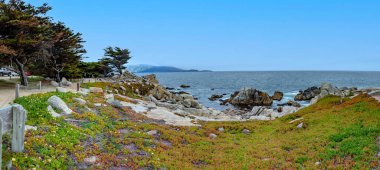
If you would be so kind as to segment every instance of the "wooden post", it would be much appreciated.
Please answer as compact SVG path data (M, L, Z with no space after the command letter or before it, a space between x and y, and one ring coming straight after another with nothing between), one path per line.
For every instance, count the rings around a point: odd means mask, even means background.
M42 90L42 83L43 82L39 81L39 90Z
M19 91L20 85L18 84L16 84L15 95L15 99L19 98Z
M0 170L2 166L2 137L3 131L2 133L3 129L2 131L3 125L3 121L0 117Z
M26 114L25 110L24 110L20 108L22 106L12 106L13 121L13 125L12 144L12 151L15 152L21 152L24 150L24 146L25 128Z
M77 91L81 90L80 89L80 83L78 81L77 86Z

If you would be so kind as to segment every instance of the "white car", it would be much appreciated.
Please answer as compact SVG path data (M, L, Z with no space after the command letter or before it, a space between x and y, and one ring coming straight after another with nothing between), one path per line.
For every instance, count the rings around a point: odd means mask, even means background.
M0 76L19 76L19 74L6 68L0 68Z
M10 76L12 73L13 72L5 68L0 68L0 76Z

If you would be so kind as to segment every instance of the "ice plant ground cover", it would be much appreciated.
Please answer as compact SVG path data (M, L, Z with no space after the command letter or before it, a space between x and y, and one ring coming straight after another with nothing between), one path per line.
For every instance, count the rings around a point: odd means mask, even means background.
M18 169L32 168L45 169L90 168L98 169L128 167L135 169L143 167L147 168L192 169L198 168L205 169L225 168L234 169L304 168L308 169L333 168L374 168L379 166L379 143L378 138L380 134L380 103L366 95L360 95L352 99L347 98L341 103L340 97L328 96L321 100L316 104L284 117L271 121L223 122L201 122L201 127L177 127L165 125L159 121L150 119L127 108L115 108L106 104L103 94L90 94L84 97L87 102L88 108L80 105L73 100L79 94L51 92L18 98L15 102L21 104L28 112L27 125L37 126L37 130L28 130L25 139L25 153L10 153L9 136L4 136L3 155L3 162L12 161L12 165ZM47 99L54 95L61 97L74 112L72 116L53 118L47 111ZM208 136L212 133L218 137L212 138ZM296 128L300 123L304 123L301 128ZM250 133L242 133L245 128ZM99 102L103 106L94 106ZM223 127L224 131L219 131L219 127Z

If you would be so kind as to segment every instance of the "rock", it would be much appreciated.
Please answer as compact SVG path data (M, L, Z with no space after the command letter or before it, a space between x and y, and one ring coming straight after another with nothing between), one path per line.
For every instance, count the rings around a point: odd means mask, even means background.
M242 132L243 133L247 135L250 133L250 130L246 129L243 129Z
M178 94L190 94L184 91L179 91Z
M103 106L102 105L101 103L94 103L94 106L99 107Z
M35 126L25 125L25 131L30 130L37 130L37 127Z
M300 109L300 107L290 106L284 106L282 109L282 110L281 114L277 115L273 115L276 117L281 117L289 114L294 113Z
M342 96L342 91L338 88L334 86L333 86L329 83L322 83L321 86L321 96L322 98L327 95L332 94L330 95Z
M65 77L62 77L61 81L62 85L66 85L68 81Z
M192 104L191 102L193 101L190 99L185 99L185 101L184 99L182 103L185 107L190 108Z
M68 81L66 84L66 86L70 87L72 84L73 83Z
M297 128L303 128L303 123L301 123L297 125Z
M78 90L78 93L83 95L84 96L89 95L87 94L91 91L88 89L81 88L79 92Z
M310 104L311 105L317 103L319 99L320 100L321 99L320 95L316 96L315 97L311 99Z
M126 91L126 88L123 86L118 87L123 91Z
M328 95L333 95L343 97L347 97L355 94L356 92L357 94L357 88L354 87L350 88L345 87L339 88L332 85L328 83L322 83L320 89L320 94L316 96L311 99L310 104L314 104L318 102L317 101Z
M150 92L153 96L154 97L158 100L166 100L172 98L172 96L173 94L169 92L169 91L164 88L160 86L157 86L153 88Z
M266 93L252 88L243 88L241 91L237 92L234 93L229 100L229 101L232 105L244 108L251 108L254 106L271 106L273 102L273 101L270 96Z
M69 92L69 90L65 88L60 87L56 87L56 91L59 92L65 93Z
M223 97L223 95L220 95L214 94L209 98L207 98L211 101L214 101Z
M87 103L84 99L78 98L74 98L74 102L75 101L81 105L85 105Z
M251 112L250 116L252 115L256 116L254 115L259 115L264 112L264 110L267 108L260 106L254 106L251 111L250 114Z
M320 88L319 88L315 86L314 86L312 87L311 87L303 91L301 91L295 96L294 100L297 101L310 100L321 93L321 92Z
M182 100L190 99L188 100L194 100L193 96L189 94L182 94L178 95L182 98Z
M277 110L270 108L269 108L262 106L254 106L250 112L247 112L241 115L241 118L243 119L247 119L266 120L271 120L275 118L280 117L296 112L299 108L291 106L282 106L282 111L280 112Z
M288 106L301 107L301 104L295 101L289 100L287 103Z
M102 88L94 87L90 87L89 89L91 93L103 93L103 89Z
M277 108L278 113L279 112L282 112L282 107L281 106Z
M191 86L183 84L179 87L184 88L189 88Z
M63 114L71 114L73 112L66 104L62 99L54 95L55 96L51 96L48 100L48 103L54 108L62 111Z
M95 156L90 156L92 157L88 157L84 159L84 162L89 164L93 164L97 161L97 157Z
M272 97L272 100L277 100L278 101L282 100L283 96L283 92L277 91L275 91Z
M141 94L140 93L139 89L135 89L135 93L137 94Z
M55 81L51 81L51 85L55 87L58 87L59 85L60 84Z
M149 135L153 135L153 136L158 134L158 131L156 130L151 130L146 133Z
M119 108L123 108L124 107L122 103L120 101L116 100L115 100L112 98L111 98L107 100L107 103L114 107Z
M217 135L212 133L210 133L209 136L209 138L214 139L218 136Z
M143 76L142 77L142 78L153 84L159 84L158 80L157 79L155 74L151 74Z
M315 162L315 166L320 166L321 164L321 162Z
M199 102L194 99L195 100L191 100L191 106L192 108L201 109L202 107L199 103Z
M220 132L224 132L224 128L223 127L219 127L218 130Z
M167 87L165 87L165 89L170 90L175 90L175 88Z
M49 105L47 108L48 112L53 116L51 117L58 117L63 116L55 112L53 108L51 108L53 107Z
M305 119L301 117L302 118L298 118L293 120L288 123L291 124L297 121Z
M64 86L70 86L73 84L64 77L61 79L61 84Z

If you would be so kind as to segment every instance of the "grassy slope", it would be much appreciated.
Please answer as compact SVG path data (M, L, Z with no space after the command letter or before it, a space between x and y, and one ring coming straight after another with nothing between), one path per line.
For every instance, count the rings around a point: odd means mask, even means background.
M330 96L323 99L316 104L291 115L272 121L224 122L204 122L201 127L173 127L159 124L133 113L127 109L118 109L107 106L103 108L97 108L98 114L87 112L72 101L74 94L49 93L20 98L16 102L21 104L29 111L28 118L28 124L38 126L39 131L28 131L26 137L25 152L16 154L9 152L9 145L3 149L4 162L13 159L13 164L18 168L31 168L35 167L44 169L55 168L68 168L83 164L84 158L94 155L98 156L97 165L92 168L105 168L127 166L134 168L143 167L166 167L172 169L266 169L295 168L318 169L322 167L329 168L368 168L378 166L378 158L374 157L379 148L376 145L376 139L380 134L380 104L368 96L362 95L352 99L346 99L341 105L340 98ZM60 96L73 108L80 113L72 115L71 119L76 119L82 122L68 123L61 118L51 118L46 111L46 101L48 97L55 94ZM104 103L104 99L99 95L90 95L85 98L90 102ZM148 135L144 132L155 129L160 133L155 136ZM213 140L208 137L209 133L214 133L219 136ZM291 124L288 122L300 117L304 119ZM247 135L242 133L242 129L248 129L252 132ZM304 122L304 127L300 129L296 127L300 122ZM218 127L224 127L225 132L217 132ZM321 166L316 166L314 162L321 162ZM95 108L91 103L88 107ZM125 117L129 120L120 119ZM135 149L129 148L134 145Z

